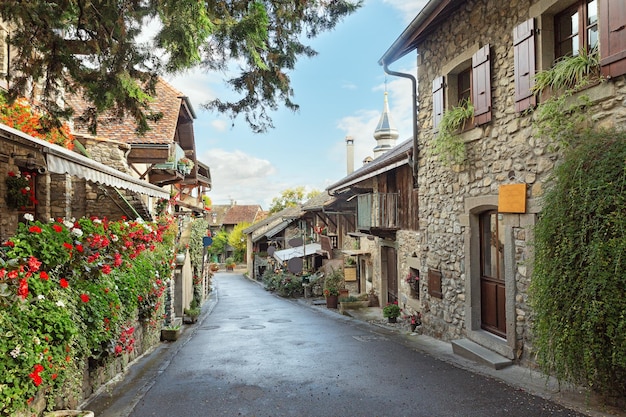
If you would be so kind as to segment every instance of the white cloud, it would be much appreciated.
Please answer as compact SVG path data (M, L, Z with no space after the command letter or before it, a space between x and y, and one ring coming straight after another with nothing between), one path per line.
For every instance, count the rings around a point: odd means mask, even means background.
M383 2L387 4L401 12L403 20L407 23L411 22L428 2L428 0L418 0L414 1L400 0L383 0Z
M277 172L275 167L270 161L253 156L237 150L231 152L220 149L211 149L202 153L199 158L210 166L212 181L212 189L209 193L213 204L228 204L233 199L239 204L257 204L262 201L264 210L268 207L267 199L278 195L284 188L288 188L281 184L277 184L274 178ZM240 198L245 195L245 199Z
M210 125L216 130L220 132L225 132L229 125L225 120L221 119L216 119L212 121L211 121Z

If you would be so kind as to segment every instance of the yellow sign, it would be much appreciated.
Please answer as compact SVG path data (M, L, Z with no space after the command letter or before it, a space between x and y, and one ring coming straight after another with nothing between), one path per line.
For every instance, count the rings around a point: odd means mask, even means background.
M498 211L502 213L526 213L526 186L525 182L520 184L511 184L501 185L499 188Z

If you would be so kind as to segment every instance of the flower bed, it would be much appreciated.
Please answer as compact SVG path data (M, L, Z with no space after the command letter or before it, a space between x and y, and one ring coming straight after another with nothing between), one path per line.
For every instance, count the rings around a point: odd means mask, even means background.
M159 339L146 333L159 334L163 312L163 291L171 274L173 233L170 228L171 223L114 222L95 218L70 221L59 219L46 223L33 220L32 216L25 215L26 223L20 223L16 235L3 244L0 256L0 371L5 382L0 387L0 415L14 415L28 409L36 396L45 390L47 408L53 408L59 399L82 400L83 368L87 362L91 371L143 350L146 344ZM137 346L141 338L144 346Z

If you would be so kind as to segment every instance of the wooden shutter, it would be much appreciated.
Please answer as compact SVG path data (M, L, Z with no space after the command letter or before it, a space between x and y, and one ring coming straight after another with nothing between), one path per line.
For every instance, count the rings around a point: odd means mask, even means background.
M626 2L623 0L606 0L598 2L599 11L600 50L602 74L608 77L615 77L626 73Z
M472 101L474 108L474 121L475 125L480 125L491 121L491 87L490 64L490 49L488 44L476 51L472 58Z
M433 80L432 90L433 96L433 129L437 129L443 115L444 109L444 79L442 75Z
M521 112L536 105L536 96L531 92L534 85L534 78L536 69L535 52L535 28L534 19L531 19L517 26L513 31L514 59L515 95L515 107L517 112Z

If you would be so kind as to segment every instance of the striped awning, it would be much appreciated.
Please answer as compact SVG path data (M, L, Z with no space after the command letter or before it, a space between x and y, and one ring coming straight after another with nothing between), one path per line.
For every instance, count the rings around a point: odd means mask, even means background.
M163 198L170 198L169 193L159 187L74 152L62 147L31 136L0 123L0 138L7 139L17 144L38 150L43 153L46 161L46 167L49 172L59 174L69 174L95 183L128 190L136 193Z

